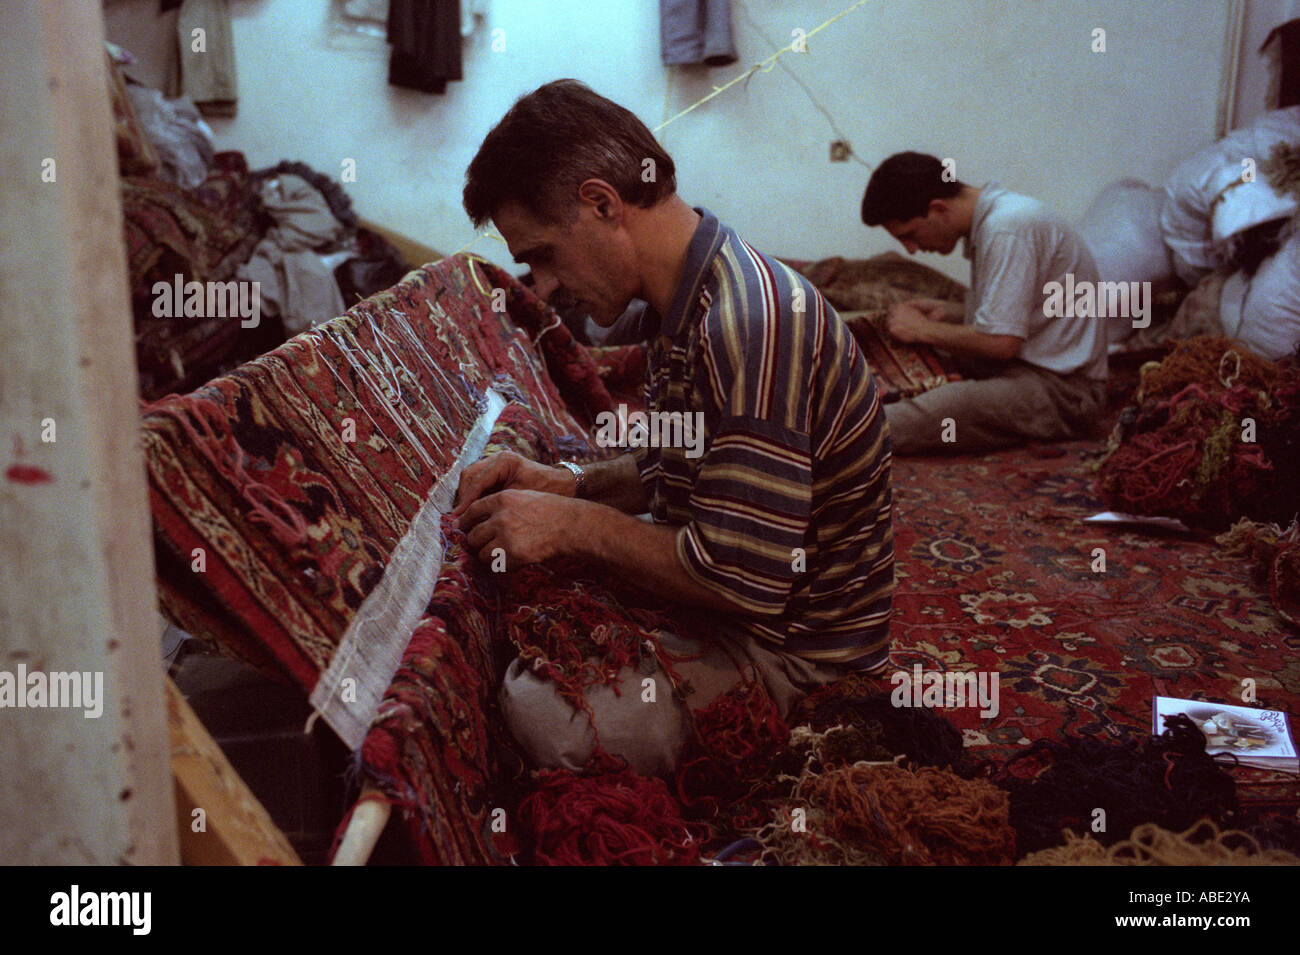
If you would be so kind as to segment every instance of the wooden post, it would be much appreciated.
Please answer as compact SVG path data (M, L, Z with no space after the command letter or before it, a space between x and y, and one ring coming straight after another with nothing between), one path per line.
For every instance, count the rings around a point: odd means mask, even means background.
M301 861L282 832L224 755L172 681L166 680L166 695L182 859L186 865L301 865Z
M5 232L0 242L0 768L0 862L11 864L92 863L175 864L178 852L145 475L138 436L139 412L115 154L98 1L11 0L5 3L5 42L0 45L0 218ZM74 685L94 692L97 679L103 695L74 706L50 707L56 689L66 703ZM89 682L48 680L47 692L37 696L37 685L58 674L87 674Z

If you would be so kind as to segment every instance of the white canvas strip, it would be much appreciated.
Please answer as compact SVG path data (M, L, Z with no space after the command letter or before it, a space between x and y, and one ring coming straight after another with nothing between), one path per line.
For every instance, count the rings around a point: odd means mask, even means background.
M508 402L500 393L490 389L486 393L486 407L473 426L453 467L437 482L391 556L382 579L361 605L346 631L328 667L311 693L310 702L345 744L355 751L360 747L418 623L430 601L442 566L441 517L451 509L463 469L481 457L499 414Z

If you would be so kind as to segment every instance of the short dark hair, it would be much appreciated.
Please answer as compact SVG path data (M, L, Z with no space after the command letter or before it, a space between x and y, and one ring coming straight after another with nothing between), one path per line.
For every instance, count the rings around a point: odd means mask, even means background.
M935 156L914 152L903 152L892 155L882 162L872 175L864 193L861 210L862 222L868 226L878 226L890 221L906 221L926 215L931 200L953 198L963 191L964 182L943 180L944 164Z
M483 226L505 203L516 202L539 220L550 223L569 220L579 184L590 178L604 179L614 187L624 201L643 208L652 206L675 192L675 164L636 115L571 78L550 82L519 99L487 135L467 170L463 199L465 209L477 228Z

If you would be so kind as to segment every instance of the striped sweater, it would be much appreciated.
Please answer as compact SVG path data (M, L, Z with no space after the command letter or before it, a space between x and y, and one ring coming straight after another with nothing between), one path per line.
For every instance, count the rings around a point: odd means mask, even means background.
M886 666L894 575L890 478L890 441L877 387L850 332L817 290L795 271L756 251L704 209L697 209L702 218L689 248L683 278L668 312L651 331L646 409L666 418L675 412L703 426L703 441L633 448L655 522L679 527L677 554L690 577L750 612L738 625L774 648L815 661L873 670Z

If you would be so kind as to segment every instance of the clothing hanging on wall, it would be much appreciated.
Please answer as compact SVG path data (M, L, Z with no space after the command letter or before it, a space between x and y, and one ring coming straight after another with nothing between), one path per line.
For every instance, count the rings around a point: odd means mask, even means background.
M390 61L389 84L432 93L445 93L447 81L462 80L461 43L461 17L459 0L391 0L388 21L388 41L393 47Z
M1276 108L1284 108L1300 103L1300 17L1281 24L1271 31L1260 48L1260 52L1264 52L1276 39L1279 76Z
M665 65L705 64L709 66L726 66L737 61L732 28L730 0L660 0L661 26L661 56Z
M182 92L191 99L205 116L232 117L236 114L237 90L233 35L229 11L225 0L184 0L178 15L177 26L179 43ZM203 30L201 44L195 30Z

